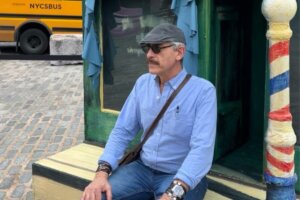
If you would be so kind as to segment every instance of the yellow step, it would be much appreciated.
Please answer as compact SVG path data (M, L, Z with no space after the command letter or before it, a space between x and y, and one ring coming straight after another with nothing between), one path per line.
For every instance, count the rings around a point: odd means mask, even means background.
M83 143L49 157L38 161L34 163L32 168L33 176L33 182L32 184L35 200L68 200L79 199L85 186L93 179L97 165L98 156L103 152L103 148L88 144ZM253 199L265 199L265 191L259 190L240 184L236 183L216 177L208 176L210 182L213 181L214 185L218 185L226 189L230 188L232 191L236 191L240 194L245 194L245 196L253 196ZM216 188L211 188L206 192L205 200L225 200L232 199L230 195L226 194L226 195L221 194Z

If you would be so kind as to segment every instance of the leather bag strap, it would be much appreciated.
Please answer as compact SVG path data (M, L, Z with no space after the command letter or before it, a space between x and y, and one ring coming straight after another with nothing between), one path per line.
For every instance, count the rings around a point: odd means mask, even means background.
M165 112L171 103L179 92L188 81L191 77L192 76L191 74L187 74L185 78L180 84L173 92L164 105L157 116L154 120L149 128L145 134L145 136L139 146L139 151L141 148L149 137L150 137L154 129Z

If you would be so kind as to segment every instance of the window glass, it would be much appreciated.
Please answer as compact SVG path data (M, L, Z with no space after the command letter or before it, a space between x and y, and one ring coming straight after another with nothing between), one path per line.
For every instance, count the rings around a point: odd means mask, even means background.
M142 74L148 72L146 62L145 55L139 46L140 39L155 26L161 23L166 22L175 24L176 20L176 17L170 9L171 4L171 0L111 0L109 1L102 1L102 10L103 56L103 91L102 104L104 109L120 110L131 90L137 78Z

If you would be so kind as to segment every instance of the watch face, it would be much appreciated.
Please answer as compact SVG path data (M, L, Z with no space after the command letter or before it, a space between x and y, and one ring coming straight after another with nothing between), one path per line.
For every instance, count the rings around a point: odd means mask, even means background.
M183 196L184 192L184 190L182 186L178 185L174 185L172 189L173 195L177 197L181 197L180 198Z

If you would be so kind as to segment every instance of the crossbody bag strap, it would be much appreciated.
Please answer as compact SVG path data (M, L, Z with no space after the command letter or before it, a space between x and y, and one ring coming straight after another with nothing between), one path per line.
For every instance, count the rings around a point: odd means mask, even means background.
M151 135L154 129L165 112L173 100L179 92L188 81L191 77L192 76L191 74L187 74L185 78L171 95L168 99L167 101L162 108L157 116L154 120L149 128L145 134L145 136L139 146L140 146L140 149L146 141Z

